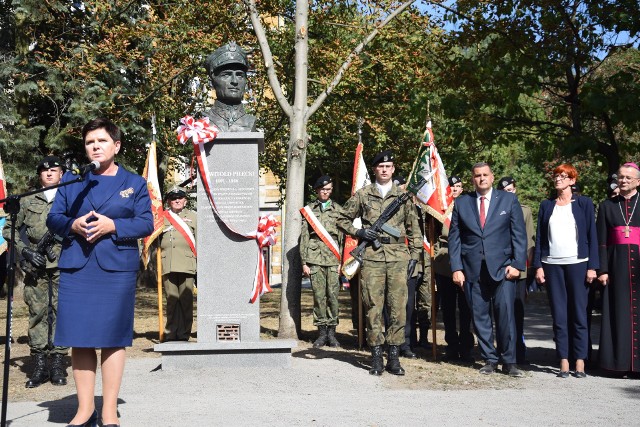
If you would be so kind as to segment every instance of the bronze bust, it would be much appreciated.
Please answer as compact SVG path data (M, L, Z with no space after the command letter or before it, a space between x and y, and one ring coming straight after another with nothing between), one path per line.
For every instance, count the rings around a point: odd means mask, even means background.
M212 108L205 111L204 115L223 132L256 132L256 120L255 116L247 114L242 103L246 89L247 81L247 72L249 65L246 53L234 42L229 42L219 48L206 58L205 65L210 81L216 92L216 100Z

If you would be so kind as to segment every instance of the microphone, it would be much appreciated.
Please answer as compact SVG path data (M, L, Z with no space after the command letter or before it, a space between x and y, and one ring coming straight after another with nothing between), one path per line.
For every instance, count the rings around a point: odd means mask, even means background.
M84 176L91 171L98 169L100 167L100 163L96 160L95 160L90 163L89 164L71 169L71 174L76 175Z

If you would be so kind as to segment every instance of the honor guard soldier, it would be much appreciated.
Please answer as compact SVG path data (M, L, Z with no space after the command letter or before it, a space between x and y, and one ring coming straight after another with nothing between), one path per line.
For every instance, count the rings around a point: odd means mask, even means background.
M523 216L525 223L527 238L527 267L520 274L519 278L516 282L515 311L514 309L516 324L516 363L520 365L526 365L530 363L526 358L526 346L524 336L524 311L527 289L527 285L528 271L532 267L535 244L535 233L533 215L531 208L525 205L521 205ZM500 179L496 189L509 192L515 194L517 193L516 182L512 176L507 176Z
M46 220L57 192L57 187L22 199L16 221L16 252L22 255L21 267L25 274L23 296L29 310L29 328L28 332L30 351L34 364L34 370L25 385L28 388L34 388L50 380L55 385L67 385L64 357L68 354L68 347L53 346L58 303L59 270L57 264L61 249L61 240L49 232L46 225ZM59 184L64 173L61 160L55 156L47 156L38 163L37 172L41 187L46 188ZM10 241L10 219L3 231L4 238ZM18 236L24 233L29 241L27 245ZM51 359L50 367L47 367L47 358Z
M340 212L338 227L351 235L373 243L365 249L361 271L362 297L366 313L367 342L372 352L372 364L370 375L381 375L384 369L382 345L389 344L388 358L386 370L395 375L405 375L399 360L400 347L405 341L404 331L406 320L407 288L407 279L412 276L421 254L421 236L415 207L410 203L403 204L394 216L389 219L385 225L385 230L379 234L371 228L384 211L402 192L393 182L394 165L392 152L388 150L377 154L372 163L375 178L375 182L359 190L349 199ZM386 301L389 318L389 328L384 332L383 309ZM363 229L354 228L352 221L357 217L361 217Z
M160 240L163 285L166 295L166 313L167 317L164 335L164 341L188 341L190 336L193 322L193 292L196 273L196 248L197 222L196 213L186 208L186 191L174 186L165 196L170 208L165 211L164 227Z
M330 199L332 193L333 185L331 178L325 175L320 177L313 186L317 196L317 200L303 208L301 212L303 217L300 242L300 246L303 274L310 278L314 297L313 324L318 327L319 334L313 346L319 348L328 344L331 347L340 347L339 343L335 336L339 310L338 295L340 287L339 272L343 235L336 225L340 205Z

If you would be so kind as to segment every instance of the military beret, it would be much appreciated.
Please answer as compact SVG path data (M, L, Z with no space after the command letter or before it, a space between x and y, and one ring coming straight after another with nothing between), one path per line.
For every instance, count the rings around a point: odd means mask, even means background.
M581 186L577 183L576 183L571 186L571 188L572 192L576 193L580 193L582 189L581 190Z
M246 54L236 43L232 41L220 47L206 58L205 65L209 73L214 72L221 67L230 64L234 64L241 65L245 72L249 67L249 62Z
M508 186L512 184L515 184L515 181L513 177L509 176L505 176L500 179L498 183L497 188L499 190L503 190Z
M452 186L460 182L462 182L461 181L460 177L456 176L457 175L453 175L448 178L449 185Z
M332 178L327 175L323 175L316 180L313 186L314 189L317 189L323 187L328 184L332 183Z
M47 169L55 167L62 167L63 164L59 157L55 156L46 156L38 163L37 168L37 173L40 173L42 169Z
M392 162L394 161L394 157L391 150L386 150L377 154L374 158L372 162L372 166L376 167L379 163L388 162Z
M171 200L182 198L185 198L187 194L184 190L176 186L173 187L173 188L169 190L166 194L166 199Z

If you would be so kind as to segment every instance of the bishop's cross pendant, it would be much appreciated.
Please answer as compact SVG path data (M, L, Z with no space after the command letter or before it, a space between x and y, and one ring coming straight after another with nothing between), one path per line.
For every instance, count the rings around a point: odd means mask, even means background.
M628 224L627 226L626 224L624 232L624 236L625 238L629 238L630 233L630 229Z

